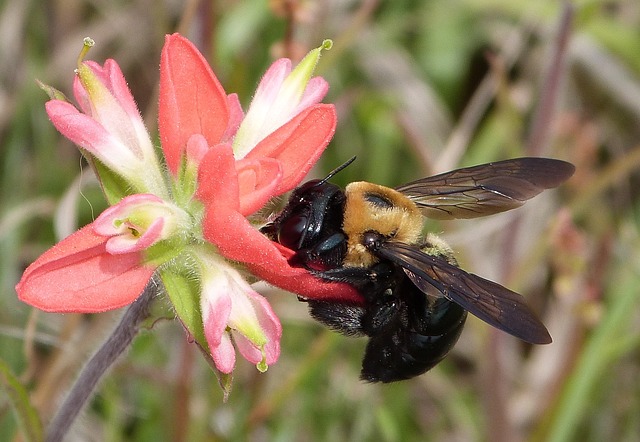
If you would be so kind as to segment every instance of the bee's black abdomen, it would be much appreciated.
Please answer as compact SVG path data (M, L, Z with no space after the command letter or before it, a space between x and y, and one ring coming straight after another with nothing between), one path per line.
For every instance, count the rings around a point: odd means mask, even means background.
M381 382L386 383L413 378L426 372L436 365L446 356L456 343L463 329L467 312L458 305L442 298L426 308L430 310L422 318L430 318L430 321L416 321L419 316L412 313L425 309L422 300L426 299L425 295L413 288L414 296L403 294L405 300L414 299L420 301L415 305L410 301L402 307L397 324L392 324L385 330L371 338L366 348L362 366L361 379L368 382Z

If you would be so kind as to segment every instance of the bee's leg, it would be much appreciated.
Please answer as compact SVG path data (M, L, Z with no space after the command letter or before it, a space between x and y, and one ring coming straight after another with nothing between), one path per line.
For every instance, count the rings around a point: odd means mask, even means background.
M385 263L379 263L371 267L353 267L349 266L336 268L323 271L316 271L310 270L314 275L326 281L347 283L353 286L362 294L366 301L371 302L377 302L380 295L393 285L395 278L395 274L393 266Z
M362 328L367 335L371 337L377 336L389 329L397 328L397 324L399 319L399 314L401 306L401 302L396 295L394 295L391 288L388 288L381 293L378 293L373 301L369 302L366 314L362 320Z
M362 283L367 283L371 278L371 269L362 267L339 267L322 271L318 271L311 269L308 270L316 276L326 281L333 282L342 282L347 283L359 288Z
M316 320L322 323L332 329L346 336L362 336L366 334L363 329L362 320L367 311L363 306L324 301L305 300L308 302L310 315Z
M340 266L346 253L347 247L346 236L340 231L329 236L320 242L309 248L298 250L289 260L289 264L295 267L304 267L310 270L320 271L328 269L332 269Z

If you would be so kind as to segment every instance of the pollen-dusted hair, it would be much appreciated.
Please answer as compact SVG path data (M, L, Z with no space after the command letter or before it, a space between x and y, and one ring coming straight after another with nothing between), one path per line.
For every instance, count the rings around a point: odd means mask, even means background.
M393 240L407 244L416 244L419 240L423 223L423 217L417 206L409 199L401 193L390 188L367 182L353 182L345 188L346 200L344 215L343 229L348 237L348 245L347 254L344 261L344 266L359 266L368 267L379 260L367 250L363 244L362 236L364 232L375 231Z

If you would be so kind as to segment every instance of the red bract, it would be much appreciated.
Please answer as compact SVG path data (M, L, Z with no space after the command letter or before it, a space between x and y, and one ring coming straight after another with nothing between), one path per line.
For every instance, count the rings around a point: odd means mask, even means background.
M226 130L229 122L229 108L225 92L204 58L191 42L177 34L166 36L161 56L160 73L159 128L162 147L168 167L172 173L176 173L190 137L196 134L202 135L210 146L218 144Z
M223 135L228 134L229 116L227 97L205 60L189 41L178 35L167 36L161 64L160 132L166 158L181 158L188 144L206 144L210 147L199 164L197 197L206 205L203 231L205 239L215 244L222 255L231 260L242 262L259 277L274 285L310 298L329 298L361 303L361 297L352 287L343 284L323 283L305 270L289 266L287 259L291 252L269 240L251 225L246 217L262 207L270 199L296 187L315 163L333 136L336 124L335 106L326 104L311 104L279 128L259 141L243 159L236 159L231 144L224 143ZM224 109L217 111L205 104L214 103ZM174 172L180 164L176 160L170 168ZM187 94L188 98L175 97L174 94Z
M93 226L89 225L66 238L42 255L26 269L21 280L16 287L19 299L44 311L57 312L77 312L84 313L105 311L124 306L134 301L142 291L155 270L155 266L144 266L141 252L114 255L106 252L106 243L111 238L94 234Z

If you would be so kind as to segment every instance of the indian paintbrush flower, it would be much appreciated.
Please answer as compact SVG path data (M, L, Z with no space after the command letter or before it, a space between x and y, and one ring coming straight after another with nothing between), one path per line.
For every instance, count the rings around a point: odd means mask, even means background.
M322 283L305 270L288 266L291 251L267 239L247 217L262 208L269 200L296 187L321 155L335 131L336 115L333 105L320 103L329 88L323 78L311 76L324 45L310 52L294 70L289 59L278 60L267 70L245 116L235 93L227 95L201 54L187 39L177 34L166 36L160 66L159 133L167 172L158 157L117 62L108 59L102 66L92 61L79 61L73 88L77 108L51 87L45 87L52 97L45 107L54 127L79 146L97 173L110 206L93 222L49 249L28 267L16 288L20 300L43 310L53 312L100 312L132 304L155 273L160 277L177 315L191 336L209 353L219 371L230 374L235 364L235 346L243 356L263 370L278 359L281 324L267 301L244 279L251 274L281 288L312 298L331 298L359 302L359 295L347 285Z

